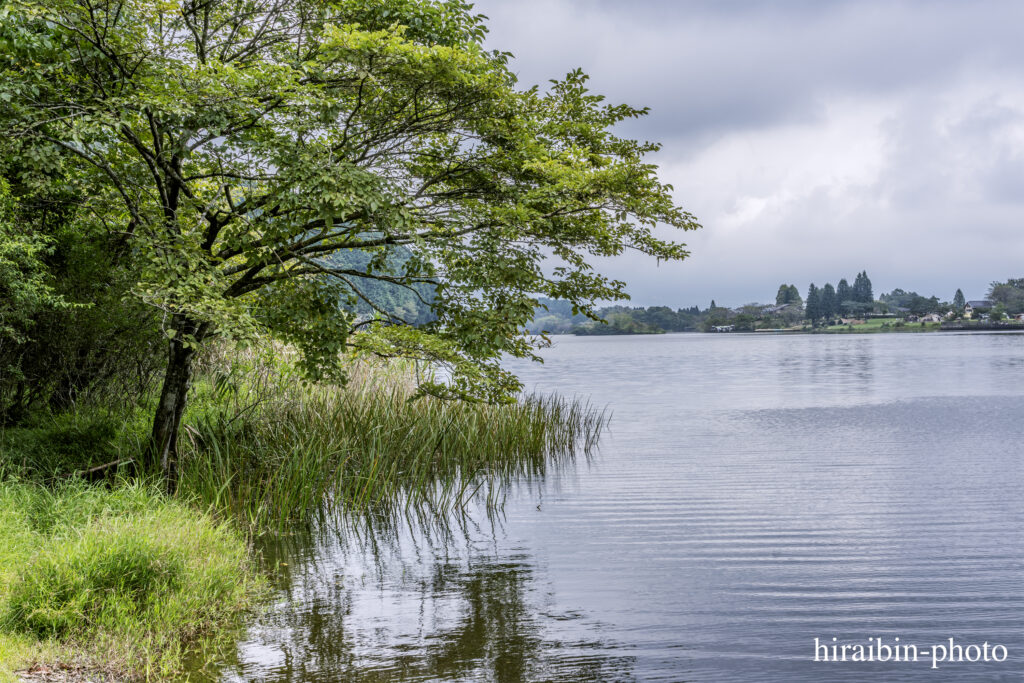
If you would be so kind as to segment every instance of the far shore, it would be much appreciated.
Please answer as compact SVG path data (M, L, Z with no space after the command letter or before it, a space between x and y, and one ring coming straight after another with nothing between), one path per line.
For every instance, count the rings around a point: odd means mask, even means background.
M761 334L787 335L798 334L870 334L952 332L1024 332L1024 322L980 322L961 321L932 323L870 324L875 321L859 324L812 328L807 326L788 328L770 328L751 330L704 331L696 330L674 331L611 331L600 333L589 332L581 334L569 331L549 334L551 336L596 337L646 336L657 336L667 334L739 334L748 335Z

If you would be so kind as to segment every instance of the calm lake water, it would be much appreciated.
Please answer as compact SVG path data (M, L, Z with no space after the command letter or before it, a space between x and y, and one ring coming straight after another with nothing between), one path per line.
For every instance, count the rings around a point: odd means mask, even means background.
M846 336L677 335L598 338L556 337L545 365L515 364L527 387L583 397L614 412L610 431L591 460L513 488L499 521L478 512L448 533L352 534L324 526L315 533L266 544L267 561L280 568L278 604L250 628L222 675L225 681L903 681L1021 681L1024 676L1024 335L935 333ZM816 636L820 642L908 644L918 647L918 662L814 662ZM959 646L1003 645L1007 661L932 665L931 649L950 640Z

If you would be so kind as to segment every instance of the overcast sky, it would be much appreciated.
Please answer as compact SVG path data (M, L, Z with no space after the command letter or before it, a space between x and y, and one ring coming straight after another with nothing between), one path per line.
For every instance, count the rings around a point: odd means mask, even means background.
M630 255L601 264L602 270L627 281L635 305L736 305L773 300L780 282L795 283L803 295L811 281L820 286L866 269L878 294L898 287L949 300L959 286L968 298L982 298L991 280L1024 275L1024 2L944 1L705 0L480 0L475 8L490 17L488 46L515 54L514 68L524 85L542 84L579 66L592 76L592 88L615 102L651 107L651 114L628 128L630 135L664 143L656 158L663 180L674 185L677 202L700 219L702 231L677 234L693 251L689 260L655 268L652 260Z

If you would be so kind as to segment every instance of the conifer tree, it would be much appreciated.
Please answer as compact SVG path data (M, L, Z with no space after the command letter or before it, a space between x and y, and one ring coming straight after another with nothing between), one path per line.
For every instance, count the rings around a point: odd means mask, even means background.
M814 324L817 319L821 317L821 309L820 292L812 282L809 287L806 302L806 317Z
M819 305L819 310L822 317L830 319L834 317L838 312L838 308L835 289L829 282L820 290Z

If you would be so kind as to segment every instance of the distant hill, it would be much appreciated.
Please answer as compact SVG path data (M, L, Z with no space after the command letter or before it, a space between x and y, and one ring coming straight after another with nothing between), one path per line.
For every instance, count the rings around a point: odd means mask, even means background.
M666 332L697 331L706 314L697 307L674 310L667 307L652 307L648 308L620 306L601 307L597 312L607 323L594 322L582 314L573 314L571 302L540 297L534 318L528 326L528 330L535 335L544 332L552 334L603 335L636 334L657 334Z
M379 308L414 325L421 325L436 319L430 308L424 301L429 302L434 299L434 288L430 284L422 283L413 286L419 295L400 285L368 277L353 277L353 284ZM357 271L366 272L372 258L371 254L363 250L352 249L338 251L323 260L325 264ZM393 247L387 259L386 270L388 274L400 275L404 273L405 265L413 255L405 246ZM374 310L367 302L357 297L355 309L357 315L370 317L374 316Z
M527 328L532 334L539 334L543 332L554 334L561 334L572 333L573 329L589 321L585 315L572 313L572 304L568 301L543 298L538 299L538 306L533 319Z

